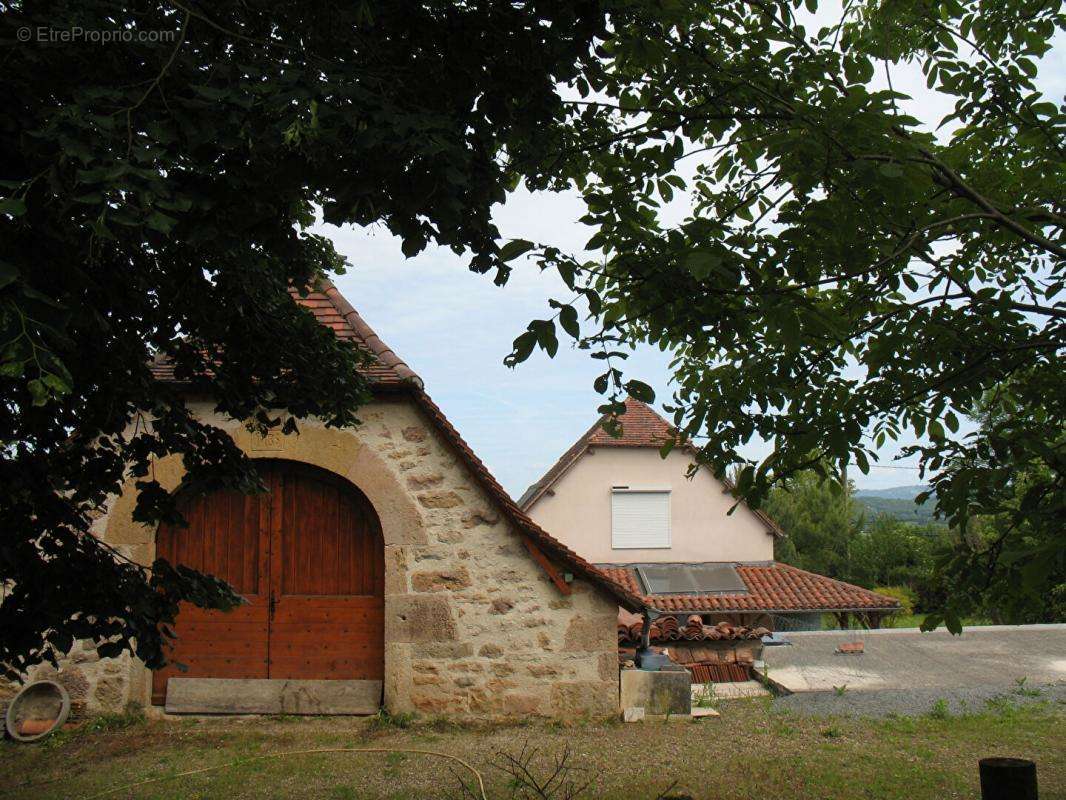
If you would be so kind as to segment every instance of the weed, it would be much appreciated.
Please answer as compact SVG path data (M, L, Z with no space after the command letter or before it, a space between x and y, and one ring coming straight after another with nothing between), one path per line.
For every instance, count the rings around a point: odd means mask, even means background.
M847 690L847 684L843 684L839 686L834 685L833 688L836 696L844 696Z
M702 685L693 698L693 706L699 708L717 708L719 702L714 685L709 683Z
M951 714L948 702L945 698L938 698L933 704L929 712L929 716L934 719L941 720L945 720L950 718Z
M1015 686L1013 693L1016 695L1024 697L1038 697L1042 695L1042 691L1038 688L1025 685L1027 681L1027 676L1023 676L1015 680Z
M821 730L821 735L826 738L831 739L839 738L844 734L838 727L832 726Z
M1002 716L1010 716L1014 714L1017 709L1010 696L1006 695L999 695L989 698L985 702L988 710Z

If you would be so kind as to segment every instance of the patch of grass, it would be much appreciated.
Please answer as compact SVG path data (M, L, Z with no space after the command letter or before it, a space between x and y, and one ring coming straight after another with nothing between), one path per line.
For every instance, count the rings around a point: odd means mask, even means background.
M1002 700L946 723L930 716L868 719L854 717L818 718L786 713L755 698L722 704L722 717L696 725L546 724L460 726L443 721L437 730L432 721L398 724L363 718L304 718L299 723L269 718L207 718L195 725L157 720L65 738L54 747L0 742L0 784L5 800L52 800L88 796L147 778L171 776L190 770L222 765L217 771L168 780L115 794L133 800L257 800L263 796L283 800L393 800L460 796L452 762L430 756L375 753L316 753L240 762L241 758L315 748L371 747L432 750L460 757L482 772L490 800L509 798L508 776L490 768L498 751L517 753L526 745L538 753L533 763L539 775L567 745L593 784L581 797L608 800L653 800L676 778L671 794L707 798L709 787L729 786L729 796L779 800L809 797L825 800L867 800L932 800L979 796L977 759L993 754L1031 758L1039 764L1041 796L1066 798L1066 753L1060 745L1066 707L1052 702L1021 701L1008 692ZM632 767L645 761L650 747L655 749L655 769L639 770ZM735 765L750 762L753 753L759 753L758 769L739 769ZM376 731L372 743L359 741L372 725Z
M146 717L142 709L135 707L131 707L124 712L98 715L91 718L79 729L85 733L94 733L118 731L133 727L144 725L146 721Z
M411 727L414 723L416 718L414 714L403 712L395 714L391 714L383 708L375 715L370 718L368 730L373 731L379 731L393 729L406 729Z

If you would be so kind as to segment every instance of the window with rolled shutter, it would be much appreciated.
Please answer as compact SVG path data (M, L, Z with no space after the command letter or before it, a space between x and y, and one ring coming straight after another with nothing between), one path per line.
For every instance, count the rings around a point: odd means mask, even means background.
M612 549L670 548L670 490L647 490L613 489L612 494Z

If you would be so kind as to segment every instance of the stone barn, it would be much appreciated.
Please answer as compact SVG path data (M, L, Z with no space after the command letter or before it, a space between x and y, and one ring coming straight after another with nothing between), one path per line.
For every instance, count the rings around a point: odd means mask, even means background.
M179 614L173 658L188 669L169 668L153 673L132 657L98 660L89 642L75 647L56 674L47 666L36 675L57 677L87 711L115 711L132 703L203 712L369 713L379 709L463 718L606 716L618 711L617 607L640 611L643 600L542 530L513 502L426 393L419 377L378 337L331 284L298 301L341 337L355 341L375 357L367 371L375 395L360 412L362 426L337 430L306 419L297 434L255 437L239 421L215 416L210 398L188 398L201 417L227 430L250 457L258 460L270 494L250 496L227 492L180 498L188 529L148 528L132 520L135 497L132 480L95 523L95 534L142 564L161 556L226 578L249 602L229 614L186 608ZM154 475L169 491L182 492L183 468L179 456L158 461ZM159 381L175 380L167 363L153 365Z

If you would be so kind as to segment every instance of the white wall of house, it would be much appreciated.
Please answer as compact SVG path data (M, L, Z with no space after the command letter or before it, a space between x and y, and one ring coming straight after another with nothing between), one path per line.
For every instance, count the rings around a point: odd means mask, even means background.
M543 528L592 563L656 563L714 561L768 561L773 559L773 538L764 522L743 505L728 515L734 499L708 471L701 469L691 480L685 476L691 460L687 454L675 450L664 461L657 449L633 447L591 447L527 512ZM669 510L667 537L657 517L665 505ZM631 493L649 490L647 498L633 498ZM641 542L655 541L664 546L640 547ZM669 500L653 493L667 491Z

